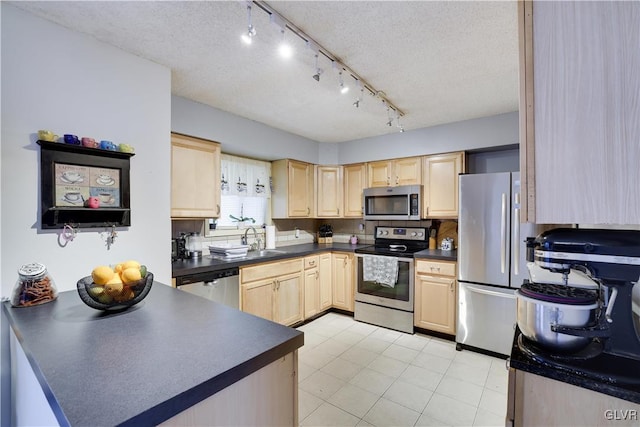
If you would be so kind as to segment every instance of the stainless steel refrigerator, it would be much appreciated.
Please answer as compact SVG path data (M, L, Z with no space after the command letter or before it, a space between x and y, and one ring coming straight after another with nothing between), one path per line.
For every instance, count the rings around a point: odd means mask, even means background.
M510 355L516 320L516 306L515 291L527 277L525 237L538 235L537 228L534 224L521 224L519 220L520 210L520 173L498 173L461 175L459 181L459 202L458 281L459 285L456 341L458 349L469 346L505 355Z

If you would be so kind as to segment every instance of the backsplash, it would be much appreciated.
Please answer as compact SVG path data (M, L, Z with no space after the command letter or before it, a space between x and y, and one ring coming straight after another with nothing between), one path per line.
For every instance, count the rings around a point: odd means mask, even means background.
M333 233L333 243L349 243L351 236L355 235L360 243L373 244L376 226L399 227L423 227L427 228L437 223L437 220L407 221L365 221L361 219L274 219L272 224L276 226L276 247L317 242L317 233L320 226L326 224L332 225ZM207 245L218 243L239 244L246 230L232 229L208 230L208 221L198 220L173 220L172 225L172 237L176 237L183 233L198 231L203 235L204 246L203 250L204 254L208 254ZM263 227L255 227L263 246L265 238ZM253 244L253 232L249 229L248 236L249 242Z

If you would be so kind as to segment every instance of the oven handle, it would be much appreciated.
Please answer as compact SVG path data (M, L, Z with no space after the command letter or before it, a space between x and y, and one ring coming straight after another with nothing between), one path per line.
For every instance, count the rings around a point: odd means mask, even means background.
M403 262L408 262L412 263L414 260L414 258L398 257L391 257L392 258L396 258L398 261ZM357 258L362 258L365 256L373 256L390 257L385 255L364 254L355 254Z

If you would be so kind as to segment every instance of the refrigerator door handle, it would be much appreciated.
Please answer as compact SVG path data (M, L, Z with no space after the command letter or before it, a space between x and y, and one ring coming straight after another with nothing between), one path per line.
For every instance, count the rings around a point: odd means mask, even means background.
M501 273L505 273L506 262L507 232L507 197L506 193L502 193L501 218Z
M512 244L514 256L513 258L514 270L515 275L519 275L520 253L520 223L518 219L520 215L520 208L514 208L513 229L513 240Z
M467 287L470 291L491 296L495 296L505 298L512 299L516 299L516 298L515 294L506 293L493 291L479 288L472 286L467 285Z

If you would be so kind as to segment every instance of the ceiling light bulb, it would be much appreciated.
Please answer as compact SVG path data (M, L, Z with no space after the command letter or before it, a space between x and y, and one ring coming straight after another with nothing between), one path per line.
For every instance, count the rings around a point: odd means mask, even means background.
M286 59L291 58L291 57L293 53L292 47L285 41L285 32L284 28L281 28L282 40L279 47L279 53L282 57Z
M346 94L349 90L349 88L346 84L345 86L342 75L342 71L340 71L339 74L339 83L340 91L342 94Z
M247 1L247 10L248 28L246 32L242 34L241 38L244 43L247 44L251 44L252 42L252 38L256 35L256 31L252 24L251 15L251 3Z

